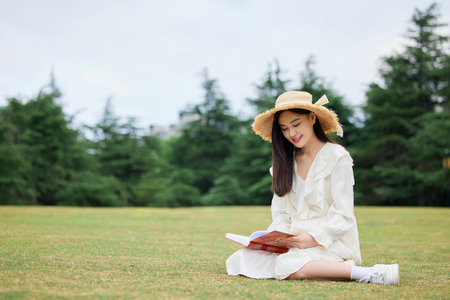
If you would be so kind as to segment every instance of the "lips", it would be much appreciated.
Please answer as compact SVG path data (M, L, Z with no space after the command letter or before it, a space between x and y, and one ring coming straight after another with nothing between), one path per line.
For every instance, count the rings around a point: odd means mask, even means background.
M292 139L294 143L296 143L300 141L302 137L301 135L300 137L296 139Z

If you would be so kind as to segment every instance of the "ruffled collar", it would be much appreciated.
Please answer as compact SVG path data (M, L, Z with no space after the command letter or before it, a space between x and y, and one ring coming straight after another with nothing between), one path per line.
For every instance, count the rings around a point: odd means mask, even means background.
M347 151L342 146L327 142L317 153L309 169L305 180L304 189L300 201L297 202L299 206L297 208L298 215L303 219L313 218L311 217L319 216L324 206L325 198L325 188L324 181L327 176L331 174L341 156L349 155ZM296 177L301 179L297 172L297 165L294 158L294 168Z

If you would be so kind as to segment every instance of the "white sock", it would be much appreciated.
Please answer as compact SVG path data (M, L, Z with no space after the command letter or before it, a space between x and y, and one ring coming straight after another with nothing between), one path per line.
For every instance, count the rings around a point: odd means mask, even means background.
M351 275L351 280L360 280L369 276L372 271L373 273L373 267L368 267L352 266Z

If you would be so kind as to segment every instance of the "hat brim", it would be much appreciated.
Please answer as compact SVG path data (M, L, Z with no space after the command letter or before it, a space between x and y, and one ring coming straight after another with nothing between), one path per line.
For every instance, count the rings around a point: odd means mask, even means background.
M337 114L333 111L324 107L306 103L297 103L293 104L288 104L276 107L267 111L256 116L252 126L253 131L260 136L265 140L271 142L272 129L274 118L275 112L293 109L303 109L308 110L314 113L317 117L322 128L326 134L331 133L336 131L339 132L342 128L338 120Z

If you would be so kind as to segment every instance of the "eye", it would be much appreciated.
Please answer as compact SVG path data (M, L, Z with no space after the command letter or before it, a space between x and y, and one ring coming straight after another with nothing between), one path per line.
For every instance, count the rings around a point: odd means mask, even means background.
M286 131L288 129L286 128L281 128L282 131Z
M300 125L302 123L298 123L294 125L292 126L295 127L296 127Z

